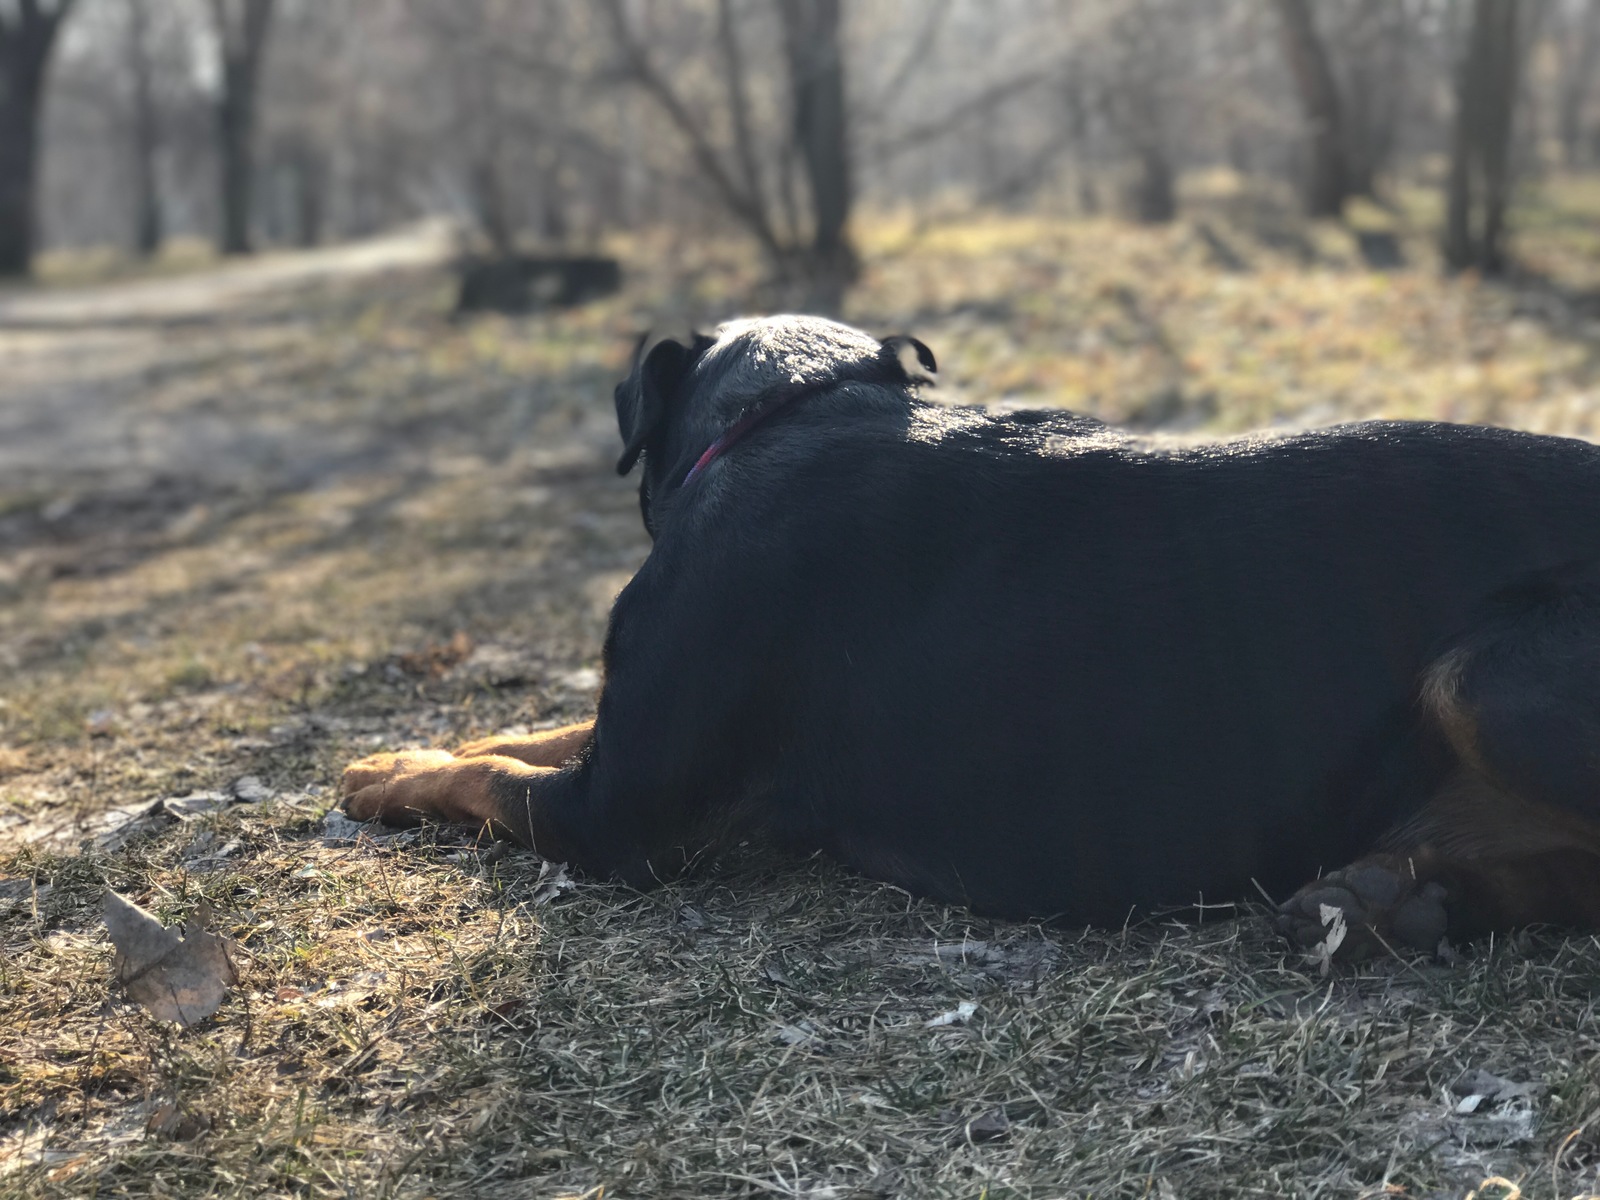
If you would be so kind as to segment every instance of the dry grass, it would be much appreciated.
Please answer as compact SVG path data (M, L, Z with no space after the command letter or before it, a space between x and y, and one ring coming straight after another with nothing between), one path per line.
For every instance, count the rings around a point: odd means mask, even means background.
M1491 1172L1514 1177L1531 1198L1600 1188L1597 942L1532 935L1470 949L1457 963L1387 962L1325 982L1268 935L1259 914L1091 932L979 921L813 862L776 862L748 848L697 880L642 896L444 833L327 845L320 824L341 761L376 746L435 743L584 713L608 601L646 551L630 488L612 476L609 389L641 313L676 310L704 320L762 302L740 257L651 241L624 248L643 269L623 297L573 314L450 324L443 280L427 271L237 301L205 321L0 330L0 838L0 1195L255 1195L961 1196L1459 1196ZM1523 248L1553 279L1508 290L1438 277L1421 236L1402 231L1416 267L1382 276L1358 268L1347 234L1316 228L1264 242L1225 195L1195 224L1148 232L1105 222L972 219L921 230L887 219L866 229L871 269L852 303L863 324L913 330L935 347L955 396L1066 404L1164 428L1220 430L1380 413L1485 419L1593 434L1597 335L1579 298L1600 253L1562 212L1586 212L1587 190L1542 195ZM108 885L175 919L206 897L241 950L244 983L215 1019L179 1035L111 998L98 901ZM114 850L80 846L104 809L225 784L253 773L272 798L150 828ZM1474 1066L1535 1087L1533 1096L1461 1114L1450 1083ZM1244 264L1217 265L1219 237Z

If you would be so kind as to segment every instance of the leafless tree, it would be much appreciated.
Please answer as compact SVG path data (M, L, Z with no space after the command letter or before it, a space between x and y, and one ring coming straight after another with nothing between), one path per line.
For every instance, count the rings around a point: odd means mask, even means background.
M157 169L157 157L160 140L159 118L155 102L151 45L150 0L126 0L127 18L125 53L131 86L135 208L135 248L141 256L151 256L161 245L164 227Z
M351 39L359 0L318 0L314 3L282 4L272 16L271 53L261 68L256 104L258 114L254 153L258 212L254 224L267 237L308 247L323 241L329 217L330 168L341 147L353 147L360 139L348 126L349 65L356 52ZM368 36L382 36L385 24L374 15L363 23ZM385 57L403 55L403 47L393 46Z
M1179 36L1172 4L1135 0L1117 12L1108 26L1103 68L1107 76L1103 91L1105 109L1109 123L1134 156L1136 174L1129 191L1130 209L1139 220L1148 223L1170 222L1177 214L1177 168L1174 159L1174 85L1178 68L1175 41Z
M1557 40L1559 69L1558 84L1558 130L1564 165L1570 168L1579 165L1584 149L1586 111L1595 72L1600 63L1600 3L1595 0L1579 0L1563 21L1562 35Z
M1517 76L1523 30L1515 0L1474 0L1465 53L1461 56L1456 85L1456 107L1452 137L1444 250L1447 262L1455 269L1474 268L1486 274L1497 274L1505 270L1505 218L1511 190L1511 133L1518 88Z
M46 74L52 47L62 23L74 3L68 0L15 0L14 4L0 5L0 276L26 274L30 268L34 244L34 202L39 123Z
M1096 214L1100 208L1100 197L1095 185L1093 172L1088 169L1094 146L1093 128L1099 105L1099 99L1094 90L1087 69L1080 63L1068 62L1061 88L1063 112L1063 132L1067 146L1078 165L1075 177L1076 200L1079 210L1086 214Z
M1343 20L1337 22L1326 40L1340 84L1349 194L1377 198L1380 176L1387 171L1396 152L1411 69L1409 56L1418 18L1418 5L1404 0L1354 0L1344 6Z
M477 223L498 255L508 255L515 249L518 222L512 214L505 176L505 161L511 136L500 76L504 64L493 43L499 30L498 13L482 2L450 6L455 10L447 15L435 8L422 9L436 18L429 26L439 34L448 58L447 73L457 122L461 127L463 149L469 159L464 178Z
M220 89L216 111L220 180L220 249L226 254L249 254L252 249L251 217L254 182L254 147L257 89L275 0L209 0L220 59Z
M871 0L597 0L79 0L52 56L36 186L39 245L136 242L221 231L224 246L362 236L422 213L448 213L503 250L539 241L584 252L616 226L736 227L762 249L785 302L832 307L855 270L850 216L861 208L909 211L917 227L972 206L1095 208L1123 188L1133 215L1164 221L1175 214L1182 180L1213 205L1216 166L1247 177L1231 213L1267 214L1279 182L1310 183L1317 211L1333 212L1342 150L1345 194L1369 193L1391 179L1431 180L1431 163L1458 142L1454 244L1460 249L1464 194L1468 243L1501 245L1510 174L1536 166L1558 135L1565 159L1579 161L1600 122L1589 79L1600 62L1600 0L1504 0L1520 13L1508 95L1521 92L1520 137L1504 169L1495 147L1509 139L1481 80L1504 75L1466 35L1489 0ZM42 105L10 103L17 37L25 18L59 22L63 0L0 0L2 130ZM15 134L0 138L0 213L14 214L22 180ZM1525 16L1539 8L1551 16L1536 29ZM1531 136L1535 112L1550 136Z
M844 63L841 41L842 0L775 0L788 86L788 131L763 154L756 145L746 48L736 0L717 0L715 43L723 96L715 119L696 109L664 68L631 19L623 0L604 0L626 76L649 96L686 144L702 178L722 205L759 243L779 278L801 285L803 304L826 311L837 308L857 266L847 227L854 195ZM803 219L790 172L797 157L805 173L810 205ZM727 139L720 143L711 130L719 123L730 129Z
M812 198L812 234L807 266L818 306L837 310L845 287L856 277L857 262L847 229L854 194L850 156L843 59L840 36L841 0L776 0L784 28L784 46L790 75L795 145L804 164Z
M1350 181L1341 98L1325 46L1315 24L1308 0L1273 0L1280 20L1285 50L1308 126L1309 166L1305 187L1307 210L1311 216L1338 217L1342 212Z

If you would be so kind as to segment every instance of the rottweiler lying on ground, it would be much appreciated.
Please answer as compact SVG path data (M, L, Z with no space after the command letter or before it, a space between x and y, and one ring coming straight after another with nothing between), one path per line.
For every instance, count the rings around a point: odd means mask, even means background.
M1325 905L1348 918L1344 957L1535 922L1600 926L1600 447L1490 428L1387 422L1183 449L1153 450L1087 419L1056 412L999 414L923 403L915 391L935 367L926 347L807 317L780 317L725 325L717 337L656 344L615 392L626 472L642 459L641 507L654 550L612 610L598 712L592 724L440 751L373 755L344 775L347 811L359 819L486 823L546 856L643 886L679 873L718 842L757 833L801 849L823 849L868 875L987 914L1113 924L1151 908L1287 894L1279 924L1306 946L1323 940Z

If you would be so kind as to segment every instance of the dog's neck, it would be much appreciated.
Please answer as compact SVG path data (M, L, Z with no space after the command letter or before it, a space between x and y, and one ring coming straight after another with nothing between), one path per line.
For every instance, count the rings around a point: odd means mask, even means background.
M742 417L709 444L686 474L680 486L686 487L694 480L715 460L743 438L760 423L806 395L833 386L836 381L829 380L809 383L793 383L780 385L763 394Z

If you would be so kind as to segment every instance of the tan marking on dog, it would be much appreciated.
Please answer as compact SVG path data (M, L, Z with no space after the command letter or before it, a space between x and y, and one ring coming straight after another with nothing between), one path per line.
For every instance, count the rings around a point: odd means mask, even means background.
M378 820L391 825L414 825L427 818L448 823L483 825L502 819L494 783L507 777L529 778L552 768L531 765L509 757L488 755L462 759L440 750L419 750L369 756L346 768L341 784L345 811L356 821Z
M1600 919L1600 823L1563 809L1519 797L1477 773L1461 770L1447 782L1419 813L1384 838L1384 850L1409 858L1416 879L1444 882L1451 892L1451 909L1470 912L1476 933L1536 923L1592 928Z
M1460 759L1476 771L1483 772L1483 766L1477 743L1478 734L1475 715L1468 711L1461 698L1462 676L1471 656L1465 648L1458 648L1447 653L1427 668L1422 677L1419 699L1424 708L1430 713Z
M479 739L460 746L453 752L458 759L492 755L512 758L533 766L558 767L577 755L592 738L593 724L592 720L522 736L507 736Z
M1418 813L1383 838L1384 847L1393 850L1426 847L1451 860L1465 862L1491 861L1572 849L1600 856L1600 824L1570 811L1520 797L1474 771L1461 770L1450 778Z

